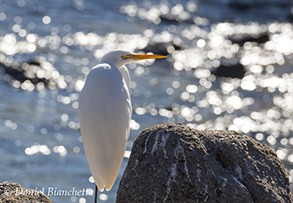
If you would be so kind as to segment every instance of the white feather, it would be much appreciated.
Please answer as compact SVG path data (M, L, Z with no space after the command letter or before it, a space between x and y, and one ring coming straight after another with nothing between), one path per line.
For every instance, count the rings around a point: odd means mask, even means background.
M127 69L124 65L138 60L154 58L165 58L165 56L153 55L130 54L129 52L116 50L108 53L101 59L100 64L93 68L88 75L80 95L79 111L79 115L81 131L85 151L91 172L94 178L96 184L101 191L111 189L116 179L122 162L129 133L129 129L132 109L129 92L130 82L130 77Z
M128 86L130 82L129 74L126 68L123 71L123 77L119 70L114 66L109 64L104 63L98 65L91 70L87 77L83 90L81 91L79 107L79 115L81 130L85 152L88 160L91 172L100 191L103 191L105 187L109 191L112 187L118 174L123 157L127 140L129 135L129 125L131 118L131 112L132 110ZM124 75L129 76L124 79Z

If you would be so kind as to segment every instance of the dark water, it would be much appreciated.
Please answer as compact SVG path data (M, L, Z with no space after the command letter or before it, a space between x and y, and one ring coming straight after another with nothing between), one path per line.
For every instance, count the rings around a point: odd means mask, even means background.
M0 0L0 63L8 65L14 62L25 62L38 57L53 65L59 74L55 74L56 88L49 89L34 85L27 81L7 80L8 76L0 66L0 181L18 182L26 187L45 191L54 202L81 202L92 201L93 183L84 153L80 135L77 113L79 92L87 73L105 53L113 49L142 50L149 44L159 44L162 46L153 46L154 52L165 46L169 55L168 60L151 61L128 65L132 80L131 89L133 107L133 120L131 124L131 133L127 148L129 154L134 140L141 130L151 125L167 122L180 122L198 129L226 129L240 131L271 147L285 165L292 183L293 177L293 57L293 46L292 5L292 1L234 1L230 0L196 1L112 1L76 0L72 1ZM244 67L246 72L243 78L217 77L211 73L222 64L229 66L233 64ZM113 189L100 195L101 201L114 202L119 182L127 162L125 158ZM261 42L254 40L247 40L247 36L258 37L262 35L266 39ZM82 191L73 195L58 194L62 191Z

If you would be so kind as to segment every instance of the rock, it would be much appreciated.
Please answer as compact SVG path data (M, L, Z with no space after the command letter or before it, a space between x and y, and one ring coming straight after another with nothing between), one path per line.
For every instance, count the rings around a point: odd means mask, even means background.
M290 189L288 177L282 164L273 151L265 145L259 143L251 138L232 131L200 131L178 124L161 124L144 130L135 141L127 167L120 183L116 199L117 203L140 202L235 202L273 203L271 202L291 202Z
M291 6L292 4L293 3L287 0L282 0L268 1L270 2L263 0L255 0L241 1L229 0L225 2L229 4L227 5L233 9L238 10L244 12L251 9L269 9L273 7L274 8L287 8Z
M224 65L222 64L213 71L212 70L212 74L213 74L220 77L224 77L237 78L242 79L244 76L246 71L244 66L238 62L239 63L234 64Z
M243 46L245 42L255 42L259 44L262 44L270 40L269 35L267 32L263 32L265 33L260 33L256 35L250 35L246 34L242 35L233 35L229 37L229 39L233 44L235 43L239 45L239 46Z
M184 18L183 19L181 15L160 15L160 18L163 23L177 24L182 23L193 24L194 22L194 21L191 16L187 16Z
M29 203L27 202L34 203L52 203L52 202L44 193L31 189L27 189L23 188L20 184L16 183L6 182L2 182L4 183L0 183L0 202L7 202L14 203L18 202Z
M292 13L288 15L288 20L289 22L293 22L293 14Z
M42 89L46 87L50 89L61 88L65 88L66 84L64 80L64 76L60 75L60 73L56 70L52 64L44 59L40 58L41 59L34 59L26 62L20 63L14 61L10 63L0 62L0 68L4 69L4 74L2 78L11 84L14 88L20 88L24 90L35 90Z
M229 5L228 6L232 8L233 9L239 10L241 11L248 10L254 8L253 4L242 2L244 3L236 2L231 2L227 4Z
M288 15L288 20L289 22L293 22L293 5L290 10L290 13Z
M182 48L180 43L176 43L172 41L168 42L159 42L147 45L143 50L146 53L151 52L162 55L166 55L170 54L174 51L177 50L181 50Z

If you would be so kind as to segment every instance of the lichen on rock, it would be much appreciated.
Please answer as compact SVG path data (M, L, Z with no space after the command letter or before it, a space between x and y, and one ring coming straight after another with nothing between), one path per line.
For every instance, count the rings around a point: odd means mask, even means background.
M265 145L259 143L251 138L232 131L200 131L178 124L161 124L146 129L139 135L134 144L128 165L125 171L119 187L116 200L123 203L128 202L253 202L257 203L274 202L291 202L292 198L290 192L290 187L288 177L282 164L273 151Z

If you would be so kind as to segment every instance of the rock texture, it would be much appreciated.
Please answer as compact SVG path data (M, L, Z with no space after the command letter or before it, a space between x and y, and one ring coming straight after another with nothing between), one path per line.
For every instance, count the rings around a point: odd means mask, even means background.
M244 136L233 131L198 131L179 124L160 124L162 125L153 126L143 131L135 141L130 158L119 187L117 195L117 203L138 202L233 202L242 203L246 202L263 203L270 202L291 202L290 189L289 181L284 168L280 161L272 150L266 146L257 142L251 138Z
M2 203L6 202L11 203L19 203L17 202L26 203L52 203L52 201L44 194L35 190L30 189L26 189L17 183L5 182L1 183L0 184L0 202Z

